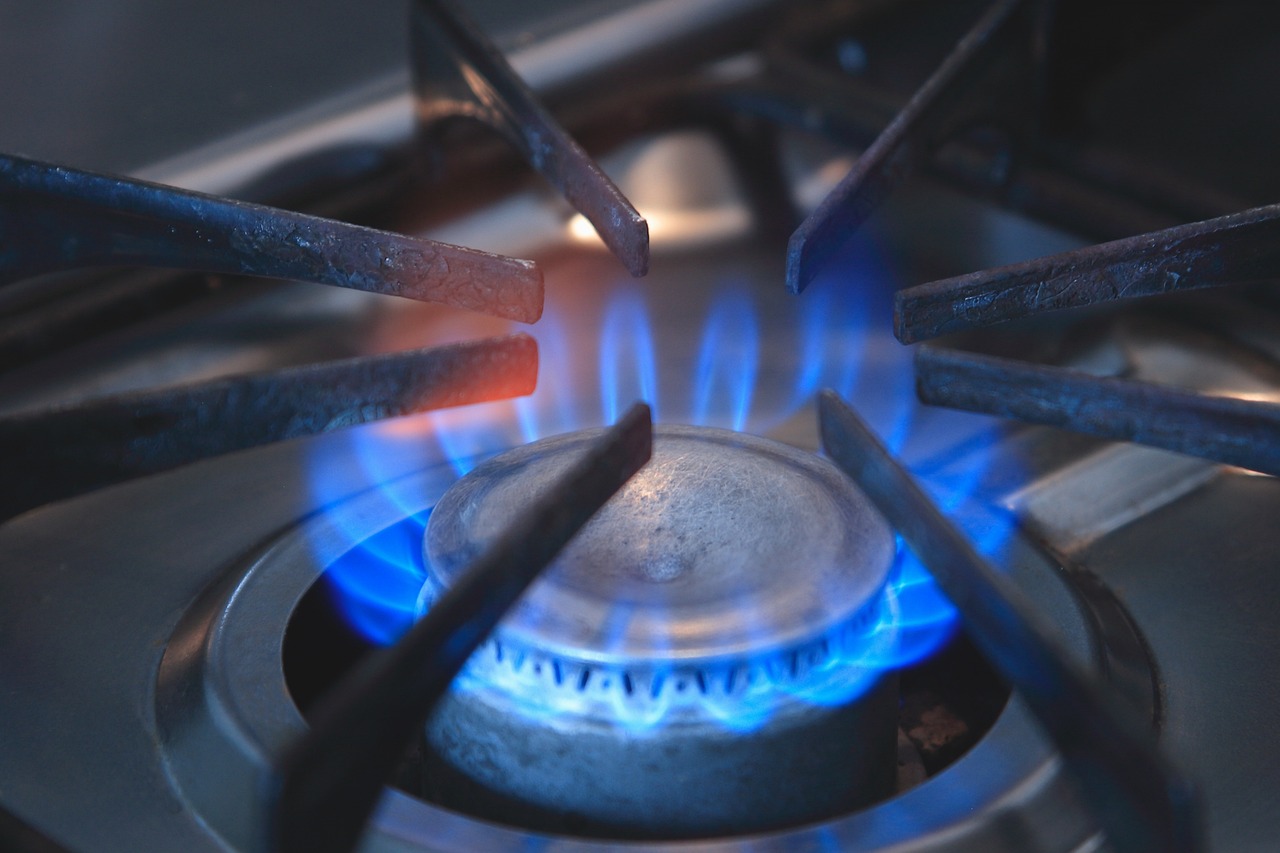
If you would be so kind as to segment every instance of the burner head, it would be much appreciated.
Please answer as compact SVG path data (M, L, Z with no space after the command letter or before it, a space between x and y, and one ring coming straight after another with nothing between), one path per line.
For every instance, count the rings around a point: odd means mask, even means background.
M772 441L712 428L661 426L655 432L653 459L579 533L500 628L501 640L578 662L638 670L683 664L712 666L756 661L789 649L833 638L872 615L894 556L894 536L860 491L825 460ZM591 433L555 437L508 452L476 468L448 492L433 511L426 536L427 596L439 594L534 497L562 475L589 445Z
M881 617L883 592L895 552L893 534L865 497L833 465L818 457L769 440L712 428L661 426L655 430L653 458L568 545L470 663L461 683L428 725L428 740L445 766L439 772L467 777L505 803L500 817L547 829L546 815L569 813L579 825L628 836L721 834L772 828L828 816L886 794L894 769L894 680L834 664ZM596 431L550 438L500 455L476 468L448 491L431 513L424 545L428 576L421 602L425 609L512 520L585 452ZM842 678L872 685L854 701L806 701Z

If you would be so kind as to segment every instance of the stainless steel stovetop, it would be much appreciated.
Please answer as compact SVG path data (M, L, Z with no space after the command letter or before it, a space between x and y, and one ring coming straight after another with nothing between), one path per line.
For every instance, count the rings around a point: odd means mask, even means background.
M70 850L267 849L263 780L282 749L308 727L287 632L322 574L363 543L431 507L478 460L541 437L608 424L635 398L649 400L660 423L709 425L765 436L809 452L819 449L814 393L830 386L851 402L944 506L1034 601L1071 657L1152 724L1162 749L1200 788L1208 846L1220 850L1269 849L1280 830L1271 792L1280 784L1280 739L1269 724L1278 671L1274 523L1280 499L1274 478L1188 456L921 405L915 398L911 350L892 338L892 292L907 285L1042 256L1092 242L921 178L890 197L842 259L799 297L785 292L785 241L770 233L722 138L701 128L647 129L601 155L602 166L650 221L651 273L633 280L558 196L520 173L499 173L472 198L401 192L385 222L455 244L537 259L545 271L547 313L527 331L539 342L539 387L532 397L408 417L228 455L36 509L0 525L0 806ZM259 282L229 287L204 300L93 339L0 376L0 413L104 393L513 332L519 325L457 310L311 285ZM303 164L301 186L336 161L314 151L397 149L413 131L402 64L367 46L395 29L385 8L371 11L357 33L335 8L307 23L362 47L326 80L298 74L278 102L251 88L267 71L227 87L246 107L214 111L231 123L188 132L201 119L172 115L171 147L133 146L110 119L96 124L103 137L41 134L38 123L0 135L0 147L219 192L264 193L277 160ZM678 850L1095 850L1109 843L1016 692L975 746L926 779L900 777L901 793L875 805L811 825L725 838L631 843ZM1000 346L1104 375L1118 374L1261 401L1280 396L1279 318L1255 290L1248 300L1225 295L1050 316L1014 327ZM478 10L541 90L574 91L565 81L615 81L605 57L561 51L626 32L641 43L678 19L733 17L731 4L704 3L692 11L656 3L605 3L510 25L502 9ZM389 786L362 842L366 850L596 850L615 846L589 833L526 828L424 800ZM781 134L783 172L800 209L812 210L855 160L850 149L797 130ZM104 53L151 35L157 19L139 8L135 24L121 12ZM23 38L84 43L87 24L53 30L31 12ZM758 69L751 54L719 61L714 74L728 81ZM289 36L274 61L312 62ZM43 104L31 110L50 126L64 126Z

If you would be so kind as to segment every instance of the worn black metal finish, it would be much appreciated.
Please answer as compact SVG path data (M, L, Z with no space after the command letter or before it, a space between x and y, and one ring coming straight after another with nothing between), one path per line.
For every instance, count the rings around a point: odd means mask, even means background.
M1054 310L1153 295L1178 290L1190 290L1272 278L1280 274L1280 205L1273 205L1012 265L906 288L895 296L895 335L905 343Z
M1029 29L1022 25L1035 0L1000 0L994 3L918 91L859 158L853 168L791 236L787 258L787 286L792 292L801 292L885 198L963 120L971 116L971 106L962 95L980 85L994 85L982 78L997 72L1005 72L1019 55L1013 42L1020 36L1030 39Z
M1004 416L1116 440L1136 442L1230 464L1280 476L1280 404L1215 396L1183 389L1132 380L1096 376L1079 371L939 347L924 347L916 355L917 385L920 398L927 403Z
M139 181L68 168L0 154L0 284L58 270L92 266L154 266L300 280L453 305L525 322L534 322L542 315L543 287L541 272L533 263L421 239Z
M652 420L648 406L637 403L561 478L509 526L504 534L469 567L400 642L370 657L339 684L313 715L313 729L285 756L271 793L275 806L275 843L282 851L344 851L353 848L388 776L415 732L473 652L534 579L601 506L649 459L652 445Z
M580 146L552 118L498 50L468 17L446 0L415 0L412 13L413 63L419 120L425 128L444 119L462 116L482 121L502 133L520 152L594 226L604 242L634 276L643 276L649 268L648 224Z
M409 413L528 394L535 389L538 362L536 342L525 334L402 353L363 357L179 387L112 396L57 409L26 412L0 417L0 443L6 487L0 498L0 520L45 503L206 458L265 444Z
M942 514L845 403L834 392L826 391L819 397L824 450L864 490L921 559L962 616L966 630L991 664L1010 682L1050 735L1079 784L1081 796L1092 806L1116 850L1187 851L1199 849L1201 840L1196 796L1190 784L1166 763L1149 735L1128 712L1073 665L1041 623L1036 609L1009 580L992 567Z

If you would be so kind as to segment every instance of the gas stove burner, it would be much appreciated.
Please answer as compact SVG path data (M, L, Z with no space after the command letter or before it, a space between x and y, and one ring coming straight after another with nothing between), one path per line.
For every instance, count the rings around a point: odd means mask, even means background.
M755 0L475 3L475 32L440 0L398 5L319 2L302 15L287 4L237 4L156 21L141 4L120 3L86 52L83 27L61 15L10 14L0 28L5 150L76 167L74 187L0 197L0 232L50 239L5 244L41 270L72 260L164 261L166 270L76 269L0 287L0 441L40 490L7 479L0 557L0 850L342 851L367 850L680 853L1271 850L1278 835L1280 644L1277 512L1280 507L1280 254L1279 6L940 0L808 4ZM838 457L894 519L902 547L823 459L729 432L660 429L658 461L497 628L460 617L511 602L458 576L507 511L527 504L584 436L514 446L616 420L630 398L649 400L659 420L729 427ZM361 251L370 291L248 278L206 239L245 223L251 202L269 227L330 215L329 236L382 234L390 248L446 244L535 259L543 273L479 278L493 316L395 298L395 258ZM542 377L534 395L302 438L318 428L385 418L423 402L404 365L491 364L494 344L462 344L512 333L500 284L546 278L546 312L533 328ZM106 173L229 217L193 233L191 209L138 225L91 187ZM195 442L163 472L137 477L137 453L89 460L116 473L87 492L65 449L104 449L104 418L149 459L186 435ZM333 284L335 269L297 269L298 234L278 229L274 272ZM830 387L851 411L814 422L809 400ZM525 552L487 565L530 570L544 536L534 532ZM240 451L257 435L297 438ZM351 382L317 381L322 364ZM467 380L468 399L497 394Z
M585 665L614 666L636 673L672 665L706 668L757 663L785 649L831 643L873 618L894 554L894 536L866 499L839 471L822 459L767 439L706 427L661 426L656 429L654 458L563 551L546 577L502 627L502 640ZM478 467L447 492L432 514L425 541L429 595L440 592L502 530L505 522L559 476L580 454L597 431L586 431L552 438L512 450Z
M848 810L891 793L894 773L896 681L873 667L858 665L860 648L887 640L880 626L895 549L892 533L864 496L828 462L766 439L705 427L665 426L656 430L653 459L581 532L473 660L464 682L427 725L430 745L459 790L478 785L544 829L577 822L588 832L630 836L730 834L793 825ZM574 462L597 433L589 431L539 441L490 460L456 483L436 506L426 531L426 607L517 512Z

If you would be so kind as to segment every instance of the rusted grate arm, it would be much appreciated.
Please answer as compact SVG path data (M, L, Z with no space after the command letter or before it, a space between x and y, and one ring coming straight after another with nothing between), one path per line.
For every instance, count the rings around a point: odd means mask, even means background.
M635 277L646 274L649 262L648 224L598 166L542 106L499 51L461 10L446 0L415 0L412 7L412 57L419 121L426 127L448 118L465 117L481 121L500 132L594 227L604 243Z
M917 389L922 402L1022 420L1115 440L1135 442L1234 465L1280 476L1280 405L1270 402L1236 399L1132 380L1096 376L1073 370L938 347L922 347L916 356Z
M993 90L985 93L987 101L999 103L991 77L1007 73L1007 66L1018 61L1018 38L1030 42L1031 32L1025 21L1036 5L1035 0L999 0L992 5L878 137L859 157L851 170L792 235L787 252L787 286L794 293L802 292L900 182L923 161L972 110L972 91Z
M539 573L603 504L648 460L653 443L649 407L639 403L589 449L585 457L528 508L398 643L374 654L339 683L317 711L312 730L288 752L274 781L274 843L280 851L315 853L352 850L386 780L413 735L469 657Z
M904 344L1047 312L1169 292L1213 287L1280 277L1280 205L1271 205L1221 217L904 289L895 296L895 334Z
M543 309L542 273L532 262L132 179L79 170L0 154L0 285L54 271L95 266L146 266L298 280L451 305L523 322L536 322Z
M416 412L529 394L535 389L538 361L536 341L524 334L429 349L351 359L177 387L117 395L60 408L0 416L0 443L6 486L0 504L0 521L45 503L203 459L269 443Z
M996 571L943 515L847 405L834 392L826 391L820 397L821 428L825 452L862 488L919 557L962 616L966 630L989 662L1010 682L1050 736L1116 850L1189 852L1200 848L1201 837L1196 799L1191 785L1165 762L1148 733L1092 680L1074 666L1041 623L1034 607L1005 576Z

